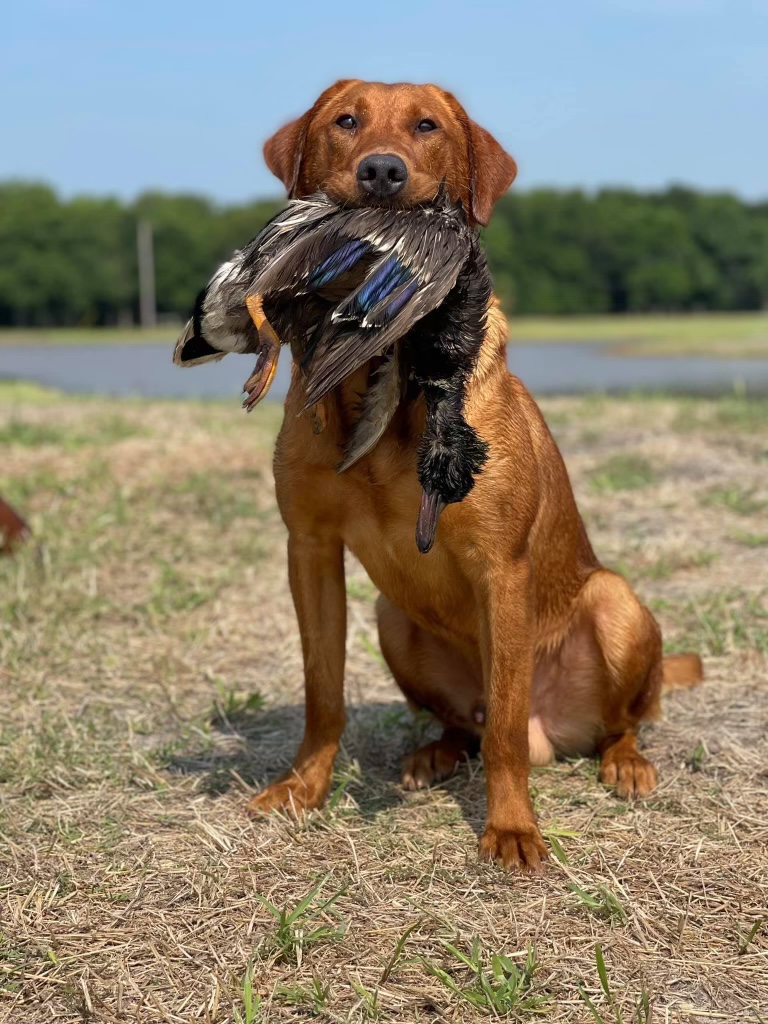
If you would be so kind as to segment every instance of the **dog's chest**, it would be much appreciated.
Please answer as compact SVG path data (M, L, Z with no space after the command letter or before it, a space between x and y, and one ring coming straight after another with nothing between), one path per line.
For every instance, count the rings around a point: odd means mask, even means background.
M286 417L276 451L275 472L278 501L288 529L303 534L334 532L361 563L374 584L389 600L430 632L457 637L472 631L474 599L464 563L465 503L450 506L441 517L436 546L426 555L419 553L416 542L416 526L422 491L417 472L417 443L423 430L424 414L420 403L407 404L396 415L375 449L352 468L340 473L336 472L354 418L354 393L364 390L364 381L349 385L349 402L329 405L326 426L313 432L311 417L301 411L304 402L298 388L287 398Z
M413 450L403 452L392 437L386 437L374 453L356 470L340 478L340 533L345 545L360 561L375 586L392 602L426 630L455 639L473 631L473 600L470 583L452 542L457 531L456 519L462 511L454 505L446 511L438 533L439 540L430 553L423 555L417 550L415 533L421 490L415 475Z

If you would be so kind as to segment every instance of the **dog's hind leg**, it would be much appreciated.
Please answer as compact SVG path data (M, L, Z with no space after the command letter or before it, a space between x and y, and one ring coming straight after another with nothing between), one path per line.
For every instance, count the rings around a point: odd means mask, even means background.
M451 775L465 756L474 756L479 750L484 713L482 703L482 677L461 653L417 625L403 612L381 595L376 603L380 643L383 655L398 685L413 709L427 709L443 724L444 730L440 739L424 746L406 756L403 763L402 782L406 789L424 788Z
M425 788L452 775L464 758L476 756L480 748L480 740L468 731L460 728L446 728L438 740L423 746L404 758L402 768L402 786L409 791Z
M639 600L623 577L602 568L589 578L579 599L582 609L593 629L602 664L596 666L597 696L602 709L603 734L597 745L601 760L600 777L603 783L614 787L621 798L644 797L656 786L657 770L637 749L636 731L641 721L658 716L663 674L661 635L658 625L650 612Z

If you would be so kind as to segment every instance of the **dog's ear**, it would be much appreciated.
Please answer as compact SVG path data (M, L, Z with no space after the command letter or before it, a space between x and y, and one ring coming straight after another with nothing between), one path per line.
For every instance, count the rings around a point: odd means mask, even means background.
M284 126L268 139L263 148L264 159L270 171L282 181L288 193L289 198L293 197L298 182L304 150L308 125L311 118L311 110L299 118Z
M473 121L468 119L466 125L468 140L470 177L469 213L474 221L482 225L487 224L496 201L505 193L515 179L517 172L517 166L514 160L502 147L491 134Z
M309 127L313 118L329 99L337 94L340 89L351 83L352 80L339 80L323 92L311 108L305 114L281 128L265 142L263 150L264 159L270 171L282 181L288 193L289 198L293 198L299 182Z

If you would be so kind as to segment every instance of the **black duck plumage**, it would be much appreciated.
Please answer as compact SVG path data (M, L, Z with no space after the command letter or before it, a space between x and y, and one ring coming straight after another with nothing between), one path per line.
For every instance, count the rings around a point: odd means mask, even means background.
M410 376L424 396L426 411L425 431L419 442L417 468L423 494L417 524L417 545L422 553L428 552L434 543L439 516L445 505L462 501L471 490L488 457L488 445L466 421L463 414L467 386L476 366L483 340L492 285L485 257L477 239L473 236L470 254L455 285L442 305L423 318L416 329L404 339L403 348L409 364Z

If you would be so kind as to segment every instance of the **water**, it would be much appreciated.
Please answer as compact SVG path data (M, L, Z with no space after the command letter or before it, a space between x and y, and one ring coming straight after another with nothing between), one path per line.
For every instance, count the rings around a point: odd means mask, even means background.
M219 362L182 370L171 363L172 343L137 345L96 345L0 347L0 378L29 380L70 393L169 398L229 398L240 394L242 384L253 368L254 357L231 355ZM728 359L687 356L622 356L610 354L602 344L577 343L521 344L509 345L508 364L534 394L626 393L633 391L659 391L694 394L719 394L739 389L749 394L768 394L768 359ZM290 380L290 359L287 351L283 353L269 397L283 398Z

